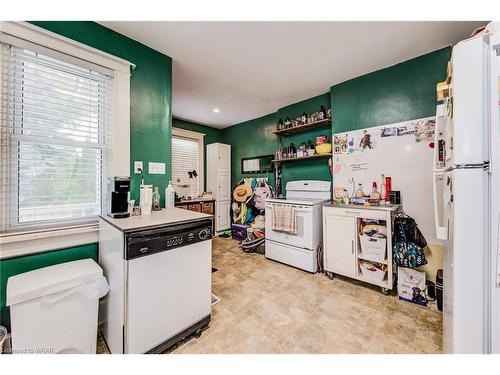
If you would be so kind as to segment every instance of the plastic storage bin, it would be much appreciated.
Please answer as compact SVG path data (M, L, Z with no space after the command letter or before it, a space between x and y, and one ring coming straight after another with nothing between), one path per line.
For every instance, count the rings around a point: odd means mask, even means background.
M363 234L359 236L360 240L361 250L361 255L366 258L377 262L382 262L386 260L386 255L387 239L383 238L371 237Z
M98 264L91 259L84 259L43 268L14 276L8 279L7 286L7 305L10 306L11 320L12 354L24 353L28 354L79 353L95 354L96 349L98 314L98 300L108 292L109 287Z
M363 277L369 280L378 282L382 282L387 272L387 265L378 263L370 262L362 260L359 260L358 263Z

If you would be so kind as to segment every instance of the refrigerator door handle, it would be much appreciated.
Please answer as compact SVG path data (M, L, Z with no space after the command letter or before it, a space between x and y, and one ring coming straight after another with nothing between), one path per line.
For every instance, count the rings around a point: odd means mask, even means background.
M448 240L448 232L447 227L441 225L440 218L441 217L438 196L438 180L446 174L443 172L435 172L433 175L433 189L434 211L435 223L436 233L436 237L441 240Z
M490 172L490 161L485 161L482 163L476 163L460 164L456 164L444 170L445 172L449 172L453 170L464 169L482 169L488 172Z

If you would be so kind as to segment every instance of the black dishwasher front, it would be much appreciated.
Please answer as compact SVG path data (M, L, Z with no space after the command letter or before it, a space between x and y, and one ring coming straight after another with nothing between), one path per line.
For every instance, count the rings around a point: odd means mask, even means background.
M161 252L202 241L210 240L212 236L212 224L211 220L202 220L189 223L172 225L158 228L134 232L126 234L126 240L125 259L128 260Z

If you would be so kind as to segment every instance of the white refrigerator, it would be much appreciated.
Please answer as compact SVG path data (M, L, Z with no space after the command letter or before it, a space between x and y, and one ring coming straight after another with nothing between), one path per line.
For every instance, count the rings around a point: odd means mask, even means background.
M434 199L437 237L446 241L443 270L443 350L447 353L500 353L500 301L499 274L500 199L500 124L499 120L500 60L500 34L486 34L460 42L452 50L452 78L450 96L437 108L435 139L434 174Z

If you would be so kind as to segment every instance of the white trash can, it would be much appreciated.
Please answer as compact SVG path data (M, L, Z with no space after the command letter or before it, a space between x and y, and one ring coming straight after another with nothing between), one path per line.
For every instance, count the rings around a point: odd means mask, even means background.
M91 259L85 259L60 264L17 275L9 278L7 284L7 306L10 306L11 322L12 354L24 353L28 354L81 353L95 354L96 348L99 298L107 294L109 287L100 266Z

